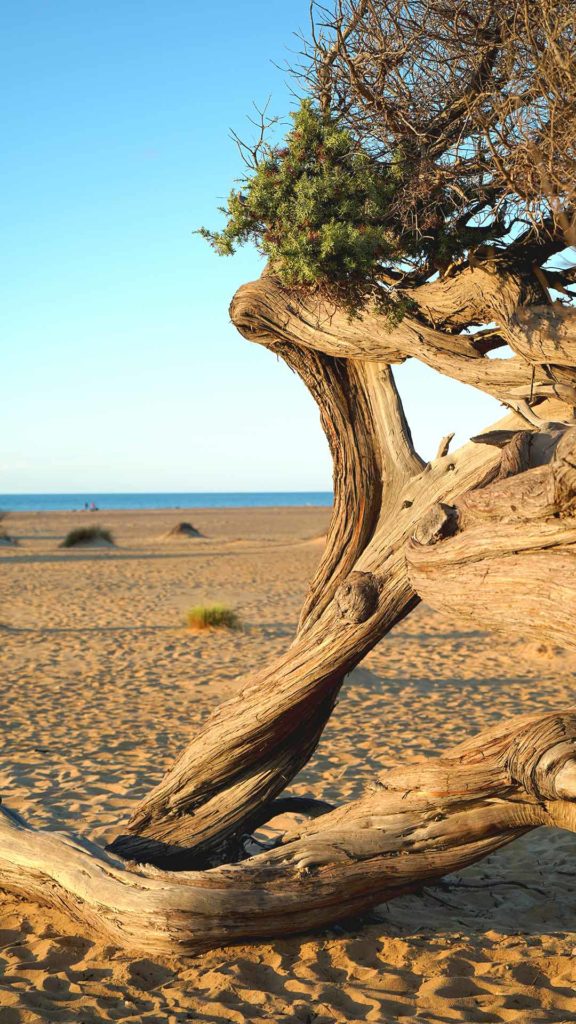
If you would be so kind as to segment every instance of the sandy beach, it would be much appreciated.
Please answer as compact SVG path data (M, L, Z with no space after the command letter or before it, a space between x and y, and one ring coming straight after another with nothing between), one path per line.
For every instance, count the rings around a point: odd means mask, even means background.
M309 579L321 552L330 510L306 508L84 513L14 513L3 524L19 545L0 549L0 638L3 752L0 767L1 800L39 827L76 831L102 843L116 835L132 806L156 781L212 708L237 691L242 675L289 644ZM101 1024L111 1021L175 1024L186 1021L327 1024L334 1022L520 1022L530 1024L576 1021L576 834L539 830L455 876L317 934L218 950L187 960L153 959L98 943L62 914L1 894L0 1021L4 1024ZM422 605L384 640L348 679L317 753L289 790L341 802L357 796L376 770L419 755L432 755L506 716L573 705L575 656L545 644L462 629ZM243 630L193 633L182 626L189 606L218 600L238 610ZM115 548L59 549L67 530L94 523L112 531ZM202 537L167 539L166 534L180 519L194 523Z

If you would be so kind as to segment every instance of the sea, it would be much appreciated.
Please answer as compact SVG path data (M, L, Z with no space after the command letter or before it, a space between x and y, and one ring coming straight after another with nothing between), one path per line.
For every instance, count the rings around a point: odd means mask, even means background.
M287 492L201 492L147 493L77 493L55 494L0 494L0 510L7 512L62 511L81 510L95 506L96 510L131 510L229 508L284 507L317 506L330 507L333 501L333 493L328 491L291 491Z

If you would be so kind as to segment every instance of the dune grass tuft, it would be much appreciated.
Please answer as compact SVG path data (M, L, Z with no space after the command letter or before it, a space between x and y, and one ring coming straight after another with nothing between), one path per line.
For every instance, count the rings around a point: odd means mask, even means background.
M201 535L200 531L189 522L180 522L171 528L166 535L166 537L200 537Z
M185 618L186 624L190 629L201 630L224 628L235 630L240 629L240 621L238 615L233 609L221 604L212 604L194 606L187 611Z
M60 546L66 548L81 545L86 545L102 543L115 544L111 532L98 526L89 526L76 528L68 533Z
M16 539L9 534L5 529L0 526L0 544L7 545L16 545L17 543ZM4 520L8 513L4 510L0 510L0 524Z

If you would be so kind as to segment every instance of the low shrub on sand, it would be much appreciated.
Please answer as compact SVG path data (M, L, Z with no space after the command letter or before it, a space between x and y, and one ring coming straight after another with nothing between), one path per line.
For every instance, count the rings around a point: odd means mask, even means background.
M17 541L0 526L0 544L5 545L16 545ZM3 510L0 510L0 525L7 514L7 512Z
M200 537L201 535L200 531L189 522L180 522L170 529L165 536L167 538L177 538L181 537L188 538Z
M113 545L114 541L112 535L109 531L98 526L90 526L76 528L68 533L60 546L66 548L77 546L90 545L97 546L101 544L106 544Z
M214 604L193 606L186 614L186 624L190 629L201 630L222 628L226 628L236 630L240 628L240 621L238 615L234 610L224 605Z

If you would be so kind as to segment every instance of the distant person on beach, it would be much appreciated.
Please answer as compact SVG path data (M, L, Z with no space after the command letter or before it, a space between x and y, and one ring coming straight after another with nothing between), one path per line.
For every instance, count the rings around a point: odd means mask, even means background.
M94 501L91 501L90 504L90 511L97 511L98 509Z

